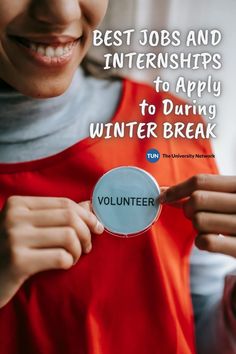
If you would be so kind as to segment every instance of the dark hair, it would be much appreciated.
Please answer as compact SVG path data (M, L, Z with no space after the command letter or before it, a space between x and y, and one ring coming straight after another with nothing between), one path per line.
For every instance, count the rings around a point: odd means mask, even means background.
M103 65L100 61L88 55L87 55L82 62L81 65L84 71L87 76L93 76L97 78L111 80L119 80L121 79L121 75L119 75L111 69L107 70L104 70Z

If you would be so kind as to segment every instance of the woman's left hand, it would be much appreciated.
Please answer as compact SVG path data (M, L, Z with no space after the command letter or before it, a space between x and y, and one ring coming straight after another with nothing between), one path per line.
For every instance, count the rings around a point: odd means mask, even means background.
M160 198L161 204L179 205L183 206L185 214L192 222L198 234L196 238L196 246L200 249L212 252L220 253L236 257L236 176L226 176L201 174L193 177L177 185L163 189Z

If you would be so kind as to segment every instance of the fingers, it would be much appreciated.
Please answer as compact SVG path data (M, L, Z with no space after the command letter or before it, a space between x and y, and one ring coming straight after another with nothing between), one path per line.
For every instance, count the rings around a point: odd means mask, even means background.
M91 233L89 228L80 216L74 210L70 209L54 209L49 213L46 209L46 211L39 210L35 210L30 213L30 219L32 224L35 228L39 228L40 232L45 228L51 228L55 229L55 227L68 227L73 229L81 243L83 252L87 253L92 249L91 242Z
M74 260L71 254L62 248L57 248L53 249L38 250L36 249L28 251L25 255L25 259L24 260L25 264L24 268L27 269L27 264L30 264L30 268L28 269L29 275L31 275L43 271L55 269L68 269L73 266Z
M21 197L15 196L11 198L10 203L16 203L20 202L22 208L22 199L24 205L32 211L31 216L32 220L35 220L35 225L42 226L56 226L57 224L55 223L58 218L55 219L56 215L55 211L59 213L64 211L65 214L78 214L88 226L92 232L98 234L102 234L104 230L103 226L98 220L91 210L91 205L90 201L83 202L78 204L71 200L66 198L56 198L34 197ZM48 214L48 209L52 209L49 216L45 213L45 209ZM59 222L58 226L60 225L65 226L64 222L63 220L61 225ZM72 219L76 217L71 216ZM64 217L61 219L64 220Z
M182 206L186 215L192 222L199 235L196 240L196 244L198 248L212 252L222 253L236 258L236 176L229 176L207 175L202 174L193 177L177 185L173 186L166 190L162 190L159 200L162 203L168 203L173 206ZM219 234L230 235L230 236L219 237Z
M201 174L192 177L186 181L179 184L171 187L167 190L162 192L160 198L160 203L167 203L176 201L180 199L188 197L196 190L215 191L227 193L232 193L236 192L236 176L228 176Z
M96 234L102 234L104 231L104 227L99 221L96 216L92 213L91 208L91 204L88 200L88 202L84 202L80 203L77 207L78 212L80 216L88 226L91 231L92 232Z
M76 226L80 219L82 219L93 233L100 234L104 231L104 227L98 220L94 214L78 205L77 204L76 208L62 209L53 209L49 212L46 210L32 210L28 216L27 214L27 218L31 220L32 224L37 227L54 226Z
M160 192L163 193L166 191L167 191L168 187L169 188L171 187L163 186L161 187L160 188Z
M66 198L25 197L17 196L13 196L8 199L6 209L8 211L5 224L13 237L9 237L15 245L15 239L19 248L23 245L30 247L45 248L63 248L70 253L75 261L80 257L81 249L84 253L88 253L92 250L91 233L102 234L105 228L102 225L91 211L91 202L85 202L78 204L73 201ZM21 230L24 230L23 234Z
M89 227L93 233L101 234L104 230L103 226L92 212L91 207L91 202L89 201L83 202L79 204L75 203L74 201L67 198L40 197L31 197L13 196L8 199L8 206L11 207L11 206L15 208L17 206L22 208L26 208L32 211L42 211L42 215L44 210L53 209L53 210L57 209L68 210L72 210L80 216L86 223ZM36 215L36 213L31 216ZM40 218L40 213L38 215Z
M88 211L91 211L92 213L92 208L91 201L83 201L85 202L80 202L79 205L80 206Z
M170 204L171 206L176 208L181 209L183 208L183 205L185 200L183 199L179 200L173 202L170 202ZM157 200L157 202L159 202L163 203L163 196L168 189L170 187L166 187L166 186L164 187L160 187L160 195Z
M70 227L59 227L55 228L32 228L24 231L24 237L28 237L28 247L32 249L62 248L72 255L74 263L78 261L82 253L82 250L80 242L74 229ZM88 246L91 244L88 240Z
M202 212L197 212L193 217L193 224L194 226L198 231L200 233L227 234L236 235L236 218L231 216L230 214L221 214Z
M225 234L236 235L236 194L231 194L215 192L198 191L194 192L187 202L183 206L185 214L188 218L192 220L193 224L197 231L201 234Z
M47 197L15 196L11 196L8 200L8 204L23 206L31 210L48 209L70 208L76 206L77 204L72 200L68 198Z
M232 214L236 212L236 194L225 193L206 191L195 191L192 195L184 205L184 209L186 216L190 218L198 211L209 211L219 213L232 213Z
M217 253L221 253L229 256L236 257L236 248L235 237L218 235L214 234L200 234L196 239L195 243L198 248L209 252Z
M18 225L24 225L24 229L29 231L29 237L27 242L30 242L30 238L35 241L36 237L33 237L32 233L35 229L38 233L37 237L39 241L36 247L64 247L64 244L75 260L80 257L80 244L81 242L82 251L87 254L92 250L91 236L91 232L98 234L103 234L104 228L93 213L89 209L89 202L84 202L79 205L71 201L66 208L65 208L63 203L67 203L67 199L63 200L62 205L60 198L59 202L55 200L49 205L52 206L57 204L62 208L56 209L55 208L49 209L34 209L26 210L19 209L18 214L16 212L12 213L11 219L15 221L17 214L18 216ZM72 234L76 235L77 243L74 242L74 248L70 246L73 243L67 240L72 238ZM42 198L40 200L44 199L41 205L39 201L38 207L42 207L46 199ZM32 228L25 228L31 224ZM26 231L24 237L26 240ZM62 230L58 231L61 226ZM69 249L68 246L68 241L69 242Z
M3 266L4 280L4 292L0 301L0 307L9 301L26 279L36 273L47 270L56 269L69 269L80 257L82 252L89 253L92 247L91 240L91 232L100 234L104 231L103 227L95 216L91 211L89 202L78 204L66 198L54 198L11 196L5 203L2 211L0 215L1 239L1 257L0 262Z

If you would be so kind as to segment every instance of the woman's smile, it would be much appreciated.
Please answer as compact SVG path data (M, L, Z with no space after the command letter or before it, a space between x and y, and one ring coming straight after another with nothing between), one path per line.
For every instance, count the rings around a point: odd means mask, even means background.
M102 20L105 14L108 3L108 0L23 0L12 0L9 7L9 0L0 0L0 86L4 85L4 82L25 95L37 98L48 98L58 96L64 93L69 87L75 73L88 51L91 44L92 33Z
M57 36L39 37L35 38L16 36L10 35L7 39L10 45L17 46L17 52L21 55L25 56L29 60L30 60L36 65L42 66L50 68L60 67L65 65L70 62L75 53L75 49L79 46L82 40L82 36L77 37L67 36ZM8 44L6 48L7 51Z

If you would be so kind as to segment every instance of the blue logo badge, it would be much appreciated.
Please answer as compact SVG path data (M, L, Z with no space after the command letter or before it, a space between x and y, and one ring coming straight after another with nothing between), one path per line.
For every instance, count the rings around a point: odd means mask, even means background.
M151 163L156 163L158 160L159 162L159 160L161 156L158 150L154 149L151 149L147 151L146 156L147 161L149 161Z

